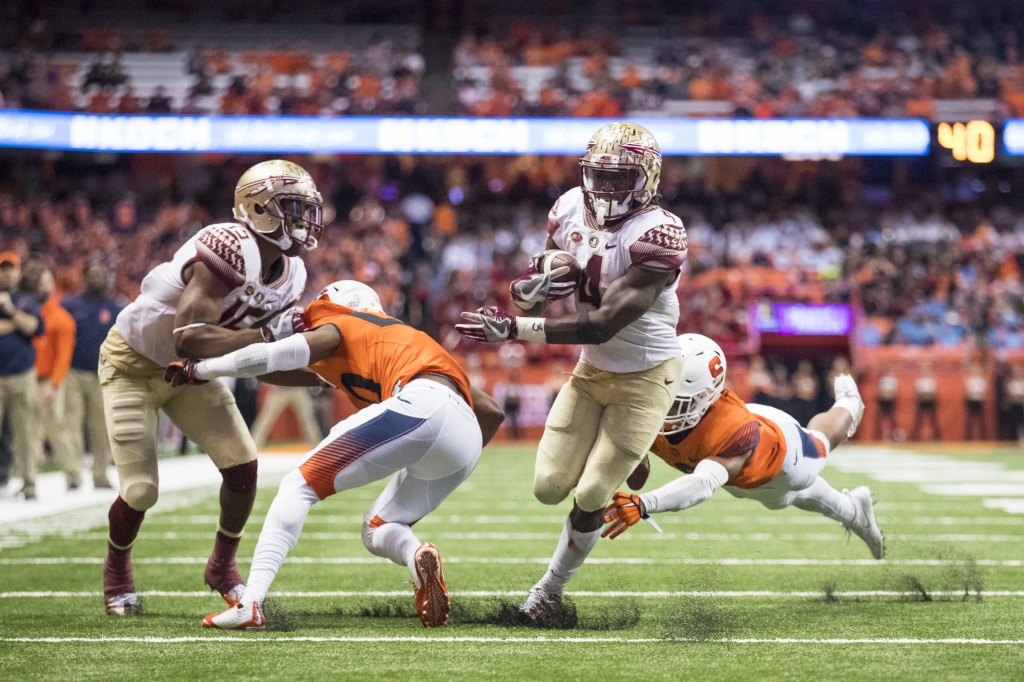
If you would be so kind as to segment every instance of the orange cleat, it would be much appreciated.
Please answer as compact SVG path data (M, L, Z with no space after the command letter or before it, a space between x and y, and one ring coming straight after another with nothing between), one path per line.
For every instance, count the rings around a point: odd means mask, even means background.
M424 627L439 627L445 624L450 611L450 598L443 575L440 556L435 546L430 543L422 543L415 553L414 566L417 579L415 586L415 601L417 612Z
M207 615L202 622L202 627L229 630L265 630L265 620L260 605L254 602L249 609L244 604L238 604L220 613Z

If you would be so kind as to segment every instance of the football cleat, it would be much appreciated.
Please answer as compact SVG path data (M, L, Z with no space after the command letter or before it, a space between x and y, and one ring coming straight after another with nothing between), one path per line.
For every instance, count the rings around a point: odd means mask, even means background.
M847 495L853 503L856 511L855 519L850 524L843 524L847 531L855 534L865 542L876 560L884 559L885 551L884 536L877 524L873 509L873 500L870 489L866 486L862 486L850 491L844 490L843 494Z
M562 594L548 592L535 585L529 592L526 601L520 606L519 611L535 622L549 619L563 609Z
M422 543L415 553L414 560L414 569L416 578L414 595L417 612L424 627L439 627L445 624L450 611L450 596L444 579L439 552L432 543Z
M853 437L862 419L865 407L855 380L849 374L840 374L834 378L834 392L837 405L841 403L845 407L850 410L853 417L853 423L847 433L847 438Z
M249 606L239 603L220 613L207 615L202 622L202 627L229 630L265 630L265 620L259 603L254 602Z
M141 606L136 593L132 592L122 594L106 599L105 606L107 615L128 617L141 615Z

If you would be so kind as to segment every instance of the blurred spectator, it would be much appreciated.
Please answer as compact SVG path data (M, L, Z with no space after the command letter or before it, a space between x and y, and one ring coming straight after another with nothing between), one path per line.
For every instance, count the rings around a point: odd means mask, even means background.
M1024 446L1024 364L1017 362L1012 365L1011 373L1004 385L1004 400L1009 412L1009 418L1014 427L1015 434L1019 442Z
M818 411L817 407L819 386L812 363L808 360L800 360L792 379L793 406L791 414L804 427Z
M965 440L987 440L987 433L983 409L988 385L988 381L980 363L972 362L965 378L965 401L966 411Z
M505 385L504 402L503 407L505 414L505 420L510 438L514 440L521 440L523 436L520 425L520 416L522 397L522 388L519 371L513 370L508 373Z
M251 433L258 450L264 448L271 429L285 410L291 408L298 419L305 443L312 445L319 443L322 437L313 402L308 389L304 387L272 386L268 384L262 406L251 429Z
M35 479L41 455L41 445L37 432L37 391L35 371L35 354L32 339L44 332L38 304L33 296L18 291L21 274L21 260L17 254L6 252L0 254L0 348L0 410L8 419L13 438L14 460L14 475L22 477L21 493L26 500L35 500Z
M915 418L911 433L911 440L916 441L921 440L921 427L926 416L931 420L931 440L941 440L941 436L937 413L937 382L934 376L930 362L925 361L921 363L918 375L915 381L916 403Z
M145 111L150 114L171 114L171 99L165 94L165 90L163 86L157 86L150 97Z
M752 402L766 405L770 404L773 385L771 376L767 370L764 358L760 356L754 356L751 360L747 379L749 392L752 394Z
M895 417L898 394L899 380L892 371L889 363L884 363L879 370L878 391L878 405L879 415L875 422L875 429L874 440L879 441L886 439L895 439L896 427ZM885 430L885 422L888 422L888 431Z
M52 273L40 260L29 260L24 263L19 290L35 297L39 305L44 332L33 339L37 385L37 437L42 447L48 441L56 462L64 472L68 490L75 490L82 484L81 458L74 455L66 414L66 378L70 367L76 336L74 319L60 304L58 297L54 295L54 278Z
M92 472L94 488L110 488L107 472L111 457L103 409L103 404L97 371L100 347L122 308L106 295L113 282L112 273L103 262L93 260L84 267L85 292L64 298L62 305L73 317L75 324L74 350L66 381L66 427L71 439L71 450L80 471L85 452L84 432L89 431L89 450L93 455Z

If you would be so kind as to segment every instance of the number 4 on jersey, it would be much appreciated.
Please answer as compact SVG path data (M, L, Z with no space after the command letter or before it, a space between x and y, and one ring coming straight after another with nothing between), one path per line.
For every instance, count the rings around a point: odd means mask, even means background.
M594 253L589 259L584 267L581 285L579 291L579 302L589 304L596 308L600 307L601 299L600 283L602 274L603 256Z

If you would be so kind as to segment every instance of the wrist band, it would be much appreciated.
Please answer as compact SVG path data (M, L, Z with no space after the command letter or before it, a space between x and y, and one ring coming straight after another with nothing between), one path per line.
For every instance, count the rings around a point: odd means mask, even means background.
M515 318L517 329L517 339L525 341L541 343L546 343L545 322L545 318L535 318L520 316Z

